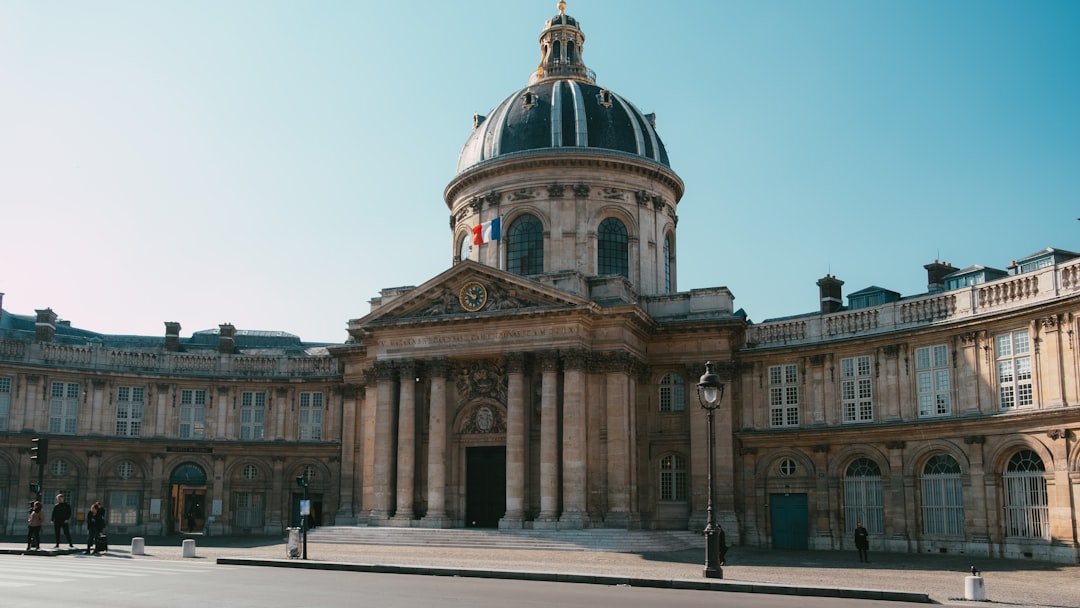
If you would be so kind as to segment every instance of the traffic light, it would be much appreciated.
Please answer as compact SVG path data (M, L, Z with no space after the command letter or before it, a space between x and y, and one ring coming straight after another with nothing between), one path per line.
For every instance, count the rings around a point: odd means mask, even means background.
M296 477L296 482L299 487L306 488L308 484L307 482L307 478L305 476L301 475Z
M30 450L31 456L31 461L39 465L44 466L48 460L48 438L33 438L32 441L33 445Z

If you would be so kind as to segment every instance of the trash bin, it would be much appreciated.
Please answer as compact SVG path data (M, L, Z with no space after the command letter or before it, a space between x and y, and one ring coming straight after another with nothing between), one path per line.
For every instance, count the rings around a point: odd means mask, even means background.
M290 527L286 529L287 535L286 549L288 558L296 558L300 557L300 539L301 529L297 527Z

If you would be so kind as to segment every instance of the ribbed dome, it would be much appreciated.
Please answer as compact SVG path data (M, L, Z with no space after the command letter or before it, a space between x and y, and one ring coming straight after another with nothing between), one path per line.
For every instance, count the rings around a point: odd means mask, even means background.
M559 2L559 14L547 21L540 37L541 62L529 80L529 86L512 94L485 116L475 115L474 130L459 156L457 170L459 174L479 164L511 155L548 154L562 152L583 151L640 157L670 167L666 151L655 129L654 115L644 115L630 103L614 93L595 84L595 74L581 61L585 37L577 21L565 13L565 2Z
M616 94L591 83L572 79L558 79L538 83L516 92L503 101L486 117L476 117L476 127L460 154L457 168L459 173L478 164L503 156L530 152L545 153L583 147L596 152L608 151L639 156L670 167L666 150L654 127L652 115L644 115L630 103Z

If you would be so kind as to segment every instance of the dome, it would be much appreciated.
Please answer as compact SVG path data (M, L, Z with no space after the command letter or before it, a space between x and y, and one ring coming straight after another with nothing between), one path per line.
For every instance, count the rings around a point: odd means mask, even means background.
M585 39L579 22L565 13L565 2L559 2L559 15L547 20L540 36L541 62L529 80L529 86L510 95L485 116L474 115L474 129L459 157L457 170L459 174L475 166L504 157L571 152L607 153L644 159L670 168L666 150L655 129L655 115L643 114L628 101L611 91L596 85L594 73L586 67L581 58Z
M552 79L535 84L511 94L485 117L476 116L474 130L460 154L457 169L459 173L481 163L509 155L587 150L591 152L638 156L670 167L666 150L653 124L654 115L644 115L632 104L618 95L593 83L572 79Z

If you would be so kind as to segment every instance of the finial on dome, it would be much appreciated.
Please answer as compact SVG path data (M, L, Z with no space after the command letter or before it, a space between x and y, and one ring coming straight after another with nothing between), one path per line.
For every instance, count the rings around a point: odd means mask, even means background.
M557 5L560 14L564 14L566 6L566 2L564 0L560 0Z

